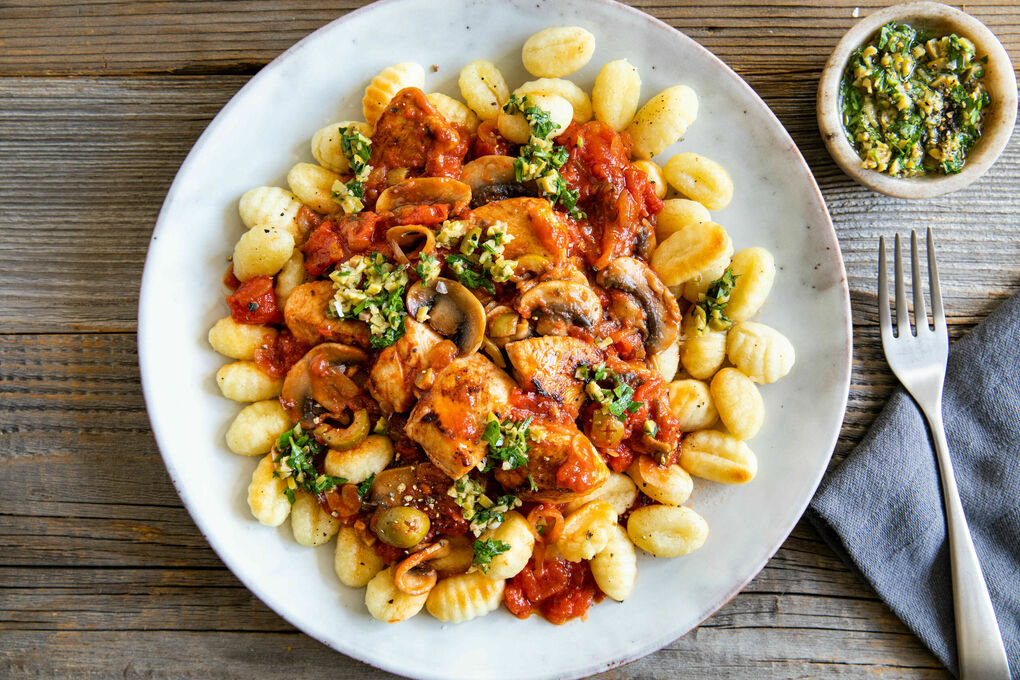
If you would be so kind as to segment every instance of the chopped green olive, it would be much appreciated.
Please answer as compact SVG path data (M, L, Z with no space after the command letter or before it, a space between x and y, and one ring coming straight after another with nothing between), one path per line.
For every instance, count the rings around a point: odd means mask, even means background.
M404 549L412 547L422 541L430 529L430 520L425 513L413 507L401 506L384 509L378 514L373 530L379 539L388 545Z

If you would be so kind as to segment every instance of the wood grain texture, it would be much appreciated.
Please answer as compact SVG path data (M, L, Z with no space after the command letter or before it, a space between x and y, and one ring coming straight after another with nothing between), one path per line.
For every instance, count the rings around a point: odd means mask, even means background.
M217 559L181 505L157 454L140 394L134 331L139 278L149 236L166 190L191 145L222 105L262 66L299 39L363 1L166 2L11 0L0 4L0 301L0 678L393 678L334 652L296 631L251 595ZM936 227L945 300L954 338L965 332L1020 286L1020 193L1020 132L992 171L973 187L949 197L916 203L880 196L851 183L829 160L814 123L814 92L824 59L860 5L862 14L886 2L715 2L711 6L680 0L641 0L631 3L681 29L727 61L759 92L791 133L815 173L837 228L851 288L855 342L850 400L833 465L858 442L896 385L884 362L877 333L874 289L876 237L928 223ZM947 678L947 672L861 581L836 558L807 524L801 523L758 578L700 628L654 655L601 676L615 679L847 677ZM965 8L990 25L1020 64L1020 6L1006 2L974 2Z

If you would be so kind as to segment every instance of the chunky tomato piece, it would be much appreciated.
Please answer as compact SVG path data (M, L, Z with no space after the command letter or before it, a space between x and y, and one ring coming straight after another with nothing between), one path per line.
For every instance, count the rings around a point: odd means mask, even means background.
M237 290L225 299L231 310L231 316L237 323L252 324L278 324L283 322L283 314L277 304L275 295L273 277L269 276L262 276L241 283Z
M298 211L295 219L297 223L299 233L305 235L309 234L318 227L325 220L325 216L307 207L302 205Z
M336 224L330 220L323 223L310 234L302 249L305 255L305 269L310 277L319 277L335 264L344 260L348 256L340 235L335 228Z
M526 618L537 610L550 622L558 625L574 618L583 617L592 603L602 599L587 562L569 562L561 558L546 557L539 566L533 557L521 572L507 581L504 593L504 604L517 618Z
M272 345L256 349L254 361L266 373L274 377L281 378L285 376L291 367L299 361L309 350L310 346L299 340L288 330L284 329L276 337Z

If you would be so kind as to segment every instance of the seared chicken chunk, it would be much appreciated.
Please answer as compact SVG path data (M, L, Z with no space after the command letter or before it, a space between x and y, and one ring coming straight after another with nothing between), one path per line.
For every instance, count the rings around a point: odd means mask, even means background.
M429 369L429 353L443 338L426 326L408 317L405 320L405 334L394 344L382 350L371 371L367 387L369 391L384 408L397 412L406 412L412 407L415 396L415 382L419 375Z
M482 355L476 353L453 361L437 375L431 389L425 393L411 412L405 430L406 434L421 446L433 463L453 479L461 477L477 465L486 456L488 444L481 439L490 412L499 415L508 402L511 390L517 386L510 377Z
M585 399L583 382L574 375L579 366L596 364L604 360L604 353L592 344L573 337L561 336L541 336L506 344L506 350L515 370L517 379L522 388L551 398L563 404L576 417Z
M530 436L528 442L528 465L514 470L495 469L495 478L506 488L519 495L522 500L539 502L566 503L581 497L602 485L609 478L609 469L592 443L574 425L545 421L533 421L530 426ZM537 490L532 490L529 477L533 480Z
M547 199L521 197L492 202L472 210L472 222L477 226L485 228L498 222L505 224L509 238L504 250L503 256L508 259L513 259L526 255L537 255L552 260L560 259L565 255L571 240L569 228L566 222L551 206Z
M326 314L328 305L334 294L333 281L323 280L303 284L294 288L288 297L284 312L286 324L296 338L310 346L323 342L338 342L364 347L369 347L369 330L366 323L355 320L347 320L331 317Z

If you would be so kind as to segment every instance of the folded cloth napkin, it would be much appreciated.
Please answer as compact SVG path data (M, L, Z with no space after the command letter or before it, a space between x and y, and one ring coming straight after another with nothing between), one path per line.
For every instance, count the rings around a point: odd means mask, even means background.
M934 451L922 413L902 387L895 392L860 445L822 482L807 515L829 545L873 587L876 592L954 674L957 668L952 586L943 507ZM1020 292L1007 301L974 330L951 347L944 392L943 411L949 445L962 502L1004 640L1013 678L1020 678Z

